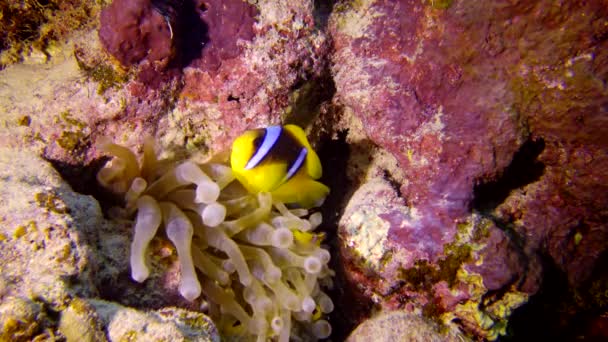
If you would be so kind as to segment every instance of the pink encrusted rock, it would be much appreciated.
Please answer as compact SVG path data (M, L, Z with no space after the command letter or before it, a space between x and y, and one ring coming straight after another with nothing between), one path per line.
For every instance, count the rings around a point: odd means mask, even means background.
M429 235L436 235L437 241L450 242L455 229L445 229L468 212L470 201L473 197L473 186L482 179L491 177L509 164L511 157L521 142L518 119L511 111L513 97L507 90L506 72L498 62L488 57L483 48L484 41L468 34L460 18L415 1L403 1L386 4L371 1L350 13L335 16L332 26L336 51L334 58L334 68L337 91L342 102L352 108L361 120L370 139L393 154L403 169L408 182L403 183L400 190L409 203L423 212L421 223ZM360 14L368 10L368 25L357 24L351 16ZM395 230L390 233L395 240L408 239ZM475 70L468 70L469 66L475 66ZM431 253L441 253L440 248Z
M566 274L571 285L580 285L588 279L595 267L602 267L596 263L602 252L608 250L608 214L606 210L608 199L608 176L605 171L608 166L608 157L606 153L606 145L586 145L555 142L548 144L539 158L545 165L545 172L538 182L528 185L519 191L515 191L496 210L498 217L508 222L512 222L515 230L521 236L526 236L527 248L546 251L562 271Z
M200 57L193 60L184 70L184 86L178 106L189 111L208 112L212 119L221 121L228 129L213 135L214 146L225 145L244 130L248 128L280 123L285 110L289 104L289 96L295 87L320 76L326 66L326 56L329 51L329 45L324 34L315 28L312 3L304 1L276 2L272 1L260 1L254 6L239 0L229 1L205 1L206 10L202 17L209 27L209 41L203 49Z
M27 96L27 101L8 101L2 106L13 124L6 134L0 134L0 140L19 145L21 141L14 136L24 136L42 146L48 159L78 167L99 159L100 155L95 147L99 137L109 137L136 150L141 148L144 137L151 136L156 140L158 149L182 159L196 153L208 154L228 150L235 136L246 129L280 123L289 112L292 92L323 75L327 77L327 56L330 47L325 34L315 28L312 3L305 1L278 2L272 1L258 1L255 6L246 1L127 1L117 0L104 9L98 32L81 32L46 69L34 69L26 76L18 75L0 89L8 100L16 96ZM30 126L18 126L17 119L30 117ZM128 70L122 70L108 54L112 55ZM99 90L104 80L112 84Z
M115 0L102 11L100 17L100 23L99 36L102 43L109 53L113 55L122 65L127 66L135 65L145 60L166 66L173 54L173 43L171 29L163 16L153 5L151 0Z
M178 2L162 1L139 1L128 6L138 9L131 12L143 22L152 15L163 23L153 27L159 29L172 28L173 36L170 42L175 54L165 68L158 66L153 54L143 56L136 51L156 50L145 38L146 34L141 36L130 34L129 26L103 19L99 37L110 42L104 44L110 53L136 68L135 76L126 86L135 101L127 101L124 112L135 112L120 117L141 117L145 123L155 126L150 134L158 137L164 146L170 145L172 149L187 146L191 149L219 151L228 148L235 137L246 129L281 123L290 105L290 95L300 86L327 74L327 57L330 46L324 33L316 29L313 14L313 4L308 1L277 2L273 1L258 1L255 5L243 0L198 0L184 2L176 9ZM137 99L144 99L143 103L169 103L171 108L140 109ZM112 12L121 8L122 0L116 0L107 10L109 19L127 15ZM159 31L148 35L167 38L171 32ZM137 47L132 54L126 55L123 46ZM171 110L170 116L159 116L163 110ZM104 39L105 35L116 39ZM178 90L173 84L179 84Z
M239 0L218 1L216 0L195 0L195 5L201 12L200 17L205 24L207 29L207 36L200 52L200 57L193 60L190 66L207 71L217 71L223 62L237 57L243 52L243 42L250 41L254 38L254 26L258 12L257 8L245 1Z
M504 323L512 311L540 288L541 270L538 254L548 253L576 285L590 274L599 255L608 248L606 155L608 126L605 83L608 76L608 49L606 44L608 10L602 1L558 3L553 2L399 1L390 2L369 0L336 7L329 22L334 45L333 66L337 103L348 107L372 142L395 158L398 166L385 169L395 188L394 193L375 192L373 202L352 196L344 215L368 217L359 224L341 220L340 231L346 257L363 256L358 268L346 271L368 275L355 286L365 286L378 302L389 307L423 307L428 314L452 313L472 333L492 340L504 331ZM361 255L356 232L364 227L367 235L377 236L370 255ZM384 204L397 198L402 208L396 211ZM532 153L520 166L513 157ZM371 181L358 179L366 186Z

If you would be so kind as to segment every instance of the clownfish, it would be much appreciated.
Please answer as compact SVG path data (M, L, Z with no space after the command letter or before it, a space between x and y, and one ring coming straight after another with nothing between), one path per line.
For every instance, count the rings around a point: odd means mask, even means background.
M305 208L320 206L329 192L329 188L316 180L322 176L322 167L319 157L311 147L303 130L299 126L293 125L284 126L271 126L259 129L249 130L236 138L232 146L230 162L235 176L250 193L270 192L274 200L286 203L297 204Z

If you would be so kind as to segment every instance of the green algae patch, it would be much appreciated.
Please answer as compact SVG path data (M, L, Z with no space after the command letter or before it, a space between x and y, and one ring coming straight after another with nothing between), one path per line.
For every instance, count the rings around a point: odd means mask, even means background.
M84 57L84 52L78 49L74 50L74 56L78 66L81 71L86 78L98 83L97 95L103 95L108 89L117 87L129 80L128 75L120 70L116 70L112 64L106 61L86 61Z
M64 149L70 151L76 150L80 142L87 136L80 132L63 131L57 140L58 145Z
M413 267L401 270L401 276L414 290L419 291L427 290L431 289L434 284L440 281L445 280L450 287L454 285L457 279L457 274L462 264L470 259L472 248L466 245L455 247L457 246L449 245L444 248L450 253L445 258L438 261L436 266L431 264L426 260L420 260L416 261Z
M427 0L424 2L428 5L429 5L435 9L442 10L448 9L451 6L453 2L453 0Z
M420 260L416 261L413 267L401 270L401 275L403 279L417 291L426 290L430 290L433 285L442 280L446 282L451 287L459 281L458 273L462 265L472 259L472 253L483 247L477 243L489 235L489 226L491 222L484 220L472 220L472 222L462 223L457 226L457 235L453 242L444 245L444 252L445 258L438 260L436 265L431 264L426 260Z
M204 154L208 152L209 148L207 142L209 139L205 129L201 129L201 126L206 126L206 121L199 124L194 124L189 118L185 123L183 127L183 132L186 143L186 150L192 152L196 151Z
M74 118L69 110L63 111L65 112L60 113L60 117L63 122L68 125L79 129L83 129L86 127L86 123Z
M59 331L66 337L67 341L99 342L103 342L107 341L104 333L103 328L96 311L92 305L84 300L78 298L74 298L66 309L62 311L59 326Z
M376 10L373 5L375 3L371 0L356 0L358 1L346 2L340 2L334 6L332 14L336 19L337 27L340 33L348 35L354 39L363 37L368 29L374 22L378 18L384 15Z
M304 83L301 87L294 91L290 96L290 102L282 118L282 122L286 124L295 124L304 128L310 127L312 123L316 120L320 113L321 104L329 100L335 91L334 86L327 86L333 83L328 79L314 79Z
M20 1L0 1L0 68L21 61L34 51L48 59L50 55L49 51L56 47L57 43L69 35L73 31L90 27L94 24L99 12L106 1L58 0L41 1L35 0L24 0Z
M529 295L525 293L516 291L507 293L498 300L491 303L481 303L475 300L470 300L462 304L458 304L453 312L458 318L467 322L471 325L473 324L477 327L479 335L490 341L494 341L499 337L507 333L508 320L513 311L528 301Z
M138 340L138 335L136 331L132 330L131 330L126 333L123 336L119 341L120 342L133 342Z
M23 115L25 116L21 116L17 121L17 123L19 126L23 126L27 127L30 126L31 122L31 117L28 115Z
M86 146L89 142L90 129L86 123L73 117L70 111L68 110L61 112L58 116L54 118L54 123L60 126L63 130L57 138L56 141L58 145L66 151L75 152L80 150Z
M13 237L14 239L18 239L24 236L30 232L34 232L38 230L38 229L37 225L35 221L29 221L28 223L24 225L20 225L15 228L13 232Z
M64 214L69 212L69 208L67 206L59 196L52 191L47 192L43 192L35 194L34 198L38 206L47 210L54 213L60 214Z
M29 299L18 297L5 297L0 305L0 341L11 341L15 342L36 340L34 339L41 331L46 317L42 309L41 305Z

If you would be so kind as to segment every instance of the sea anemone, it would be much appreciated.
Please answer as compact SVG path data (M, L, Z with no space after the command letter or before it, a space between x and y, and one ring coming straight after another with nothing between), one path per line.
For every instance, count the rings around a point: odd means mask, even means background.
M179 162L157 159L152 140L144 142L141 164L130 149L105 140L99 144L100 150L114 157L98 172L97 179L103 186L124 197L124 207L113 210L112 215L124 217L134 217L134 233L130 253L131 275L136 282L144 282L151 273L146 263L146 249L160 227L164 227L167 236L176 248L181 272L179 293L188 300L195 300L203 292L209 303L209 314L224 335L255 338L259 341L289 341L290 337L298 337L303 340L315 340L328 337L331 332L331 325L322 317L333 310L333 302L321 288L332 285L333 271L328 268L330 253L321 246L323 235L313 232L321 223L321 213L299 208L291 209L283 203L274 201L270 193L250 194L235 178L230 167L226 163L214 162L199 164L189 160Z

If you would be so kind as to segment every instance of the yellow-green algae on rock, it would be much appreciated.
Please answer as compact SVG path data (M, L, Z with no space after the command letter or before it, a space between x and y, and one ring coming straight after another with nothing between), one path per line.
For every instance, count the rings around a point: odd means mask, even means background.
M150 274L145 251L161 226L175 247L180 264L181 278L178 290L184 298L195 301L203 292L209 302L209 313L223 334L230 337L242 337L246 339L288 341L290 337L313 341L331 335L331 325L321 317L333 310L333 303L321 287L331 286L333 273L327 266L331 254L321 246L322 235L313 232L321 223L321 214L302 209L288 209L283 203L275 202L269 193L250 194L236 181L231 168L222 162L195 163L189 160L178 162L157 159L151 140L144 143L141 163L131 150L106 140L99 145L101 150L114 157L98 174L98 181L112 191L124 196L125 207L113 209L113 215L126 218L135 216L133 241L131 247L131 277L138 282L144 282Z
M41 322L45 315L40 304L29 299L18 297L9 297L2 299L0 306L0 341L27 341L34 338L42 327Z
M210 319L203 314L172 307L147 312L143 312L114 303L95 299L74 298L68 307L62 312L58 329L68 342L94 342L115 341L119 342L136 341L181 341L204 342L218 342L219 338Z
M441 315L440 319L448 326L455 319L459 320L477 334L492 342L506 333L508 321L513 311L527 302L529 298L529 294L518 290L515 285L505 290L504 295L497 300L491 302L485 297L488 292L482 276L463 267L458 267L454 281L466 285L470 297L464 302L457 305L453 311ZM468 248L471 254L471 258L478 266L484 263L483 257L477 254L484 247L483 240L489 233L489 228L492 224L488 219L476 214L472 214L468 221L459 225L457 239L450 247Z

